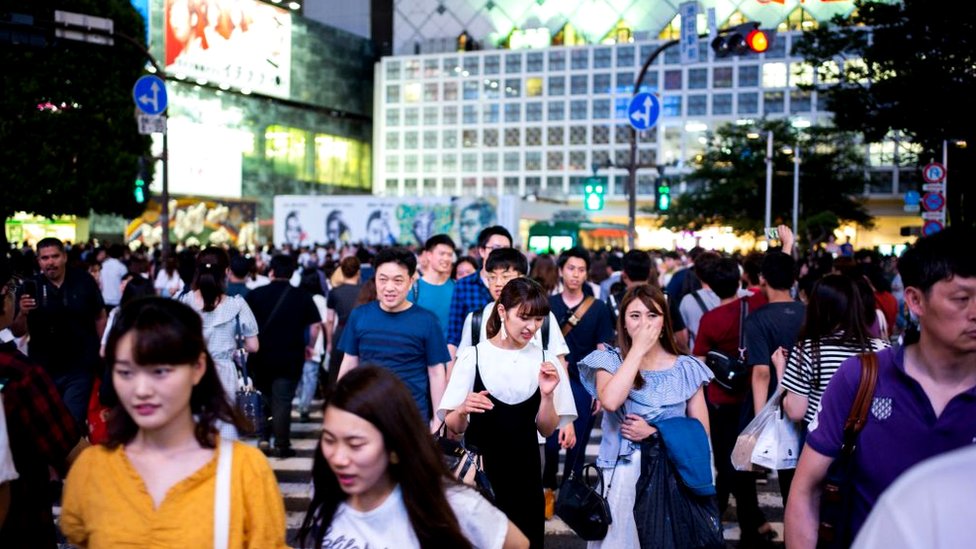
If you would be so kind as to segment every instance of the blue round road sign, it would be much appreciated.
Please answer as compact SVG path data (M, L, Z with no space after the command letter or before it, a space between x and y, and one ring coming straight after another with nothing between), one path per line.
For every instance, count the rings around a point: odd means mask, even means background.
M923 178L926 183L940 183L945 179L946 173L946 168L941 163L933 162L924 167L922 172Z
M168 105L168 100L165 85L162 79L153 75L145 75L138 79L133 88L133 97L136 107L143 112L150 115L158 115L165 111Z
M941 210L945 204L945 200L941 193L933 192L928 192L923 196L922 203L923 207L928 211L934 211Z
M936 220L927 220L924 224L922 230L923 236L930 236L941 231L944 228L942 223Z
M649 93L643 92L635 95L630 103L628 110L628 120L631 126L637 130L642 131L654 127L661 114L661 105L660 101L656 95Z

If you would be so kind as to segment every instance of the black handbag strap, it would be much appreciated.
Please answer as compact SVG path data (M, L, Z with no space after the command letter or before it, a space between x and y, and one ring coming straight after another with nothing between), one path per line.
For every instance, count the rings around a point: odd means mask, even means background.
M482 309L478 309L472 312L471 329L471 344L476 347L480 341L480 333L483 316L483 307Z
M697 290L690 293L690 294L697 303L702 311L703 314L708 312L709 310L707 306L701 297Z
M267 327L271 324L271 320L274 319L291 288L289 282L283 282L285 289L281 294L271 312L262 324L260 331L264 332Z
M740 314L738 330L738 347L739 359L743 362L745 359L746 349L744 343L744 326L746 318L748 314L748 303L745 297L739 299L740 303Z

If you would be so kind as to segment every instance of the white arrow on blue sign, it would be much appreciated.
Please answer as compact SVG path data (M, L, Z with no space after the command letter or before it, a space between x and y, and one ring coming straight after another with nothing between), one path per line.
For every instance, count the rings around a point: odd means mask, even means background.
M661 105L660 101L656 95L647 92L643 92L635 95L630 103L628 110L628 119L631 126L640 132L654 127L660 116L661 112Z
M167 93L163 80L156 76L152 75L145 75L138 79L133 88L133 97L136 107L143 112L150 115L157 115L165 111L168 105Z

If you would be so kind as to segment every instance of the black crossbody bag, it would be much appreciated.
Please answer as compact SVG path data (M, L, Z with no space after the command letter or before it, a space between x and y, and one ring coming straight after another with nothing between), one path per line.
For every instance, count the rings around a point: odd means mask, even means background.
M737 356L720 351L713 350L706 353L705 363L715 376L715 382L727 390L733 392L742 392L746 388L749 377L749 372L746 362L746 350L744 346L744 324L748 311L748 303L745 298L740 298L740 312Z

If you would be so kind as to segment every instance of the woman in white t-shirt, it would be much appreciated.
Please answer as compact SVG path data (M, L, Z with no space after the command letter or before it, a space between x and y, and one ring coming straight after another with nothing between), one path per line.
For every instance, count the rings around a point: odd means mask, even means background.
M402 381L390 371L376 366L363 366L350 371L336 384L325 409L320 450L316 454L312 471L314 490L311 502L299 532L300 546L305 547L380 547L415 548L452 547L488 549L511 549L529 547L526 538L503 514L472 489L458 484L448 473L436 445L416 410L411 394Z
M549 313L548 296L540 285L531 279L515 278L505 285L488 320L487 339L460 352L438 409L438 415L454 433L465 433L465 440L482 452L486 472L495 494L495 503L529 539L533 547L541 548L544 540L545 510L537 432L546 437L569 424L578 416L566 371L556 356L531 342Z

